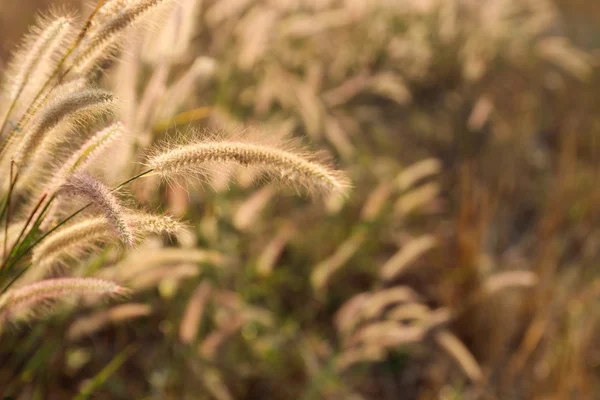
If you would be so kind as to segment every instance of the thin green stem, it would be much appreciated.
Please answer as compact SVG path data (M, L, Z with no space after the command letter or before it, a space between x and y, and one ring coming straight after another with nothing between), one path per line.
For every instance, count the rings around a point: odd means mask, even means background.
M47 197L47 193L44 193L30 214L25 224L18 237L13 245L9 254L5 257L1 266L0 267L0 271L4 270L10 258L10 255L15 254L20 248L22 244L21 240L26 231L34 216L37 212L39 208ZM51 202L52 197L50 201L46 206L45 210ZM16 261L11 264L14 265ZM40 216L38 216L39 221ZM44 213L42 212L40 215Z
M18 174L13 178L15 162L11 160L10 170L9 189L7 196L6 205L6 214L4 234L3 253L3 257L4 259L7 255L8 228L10 221L9 222L10 213L10 202L12 195L13 190L16 183L17 178Z
M150 169L138 174L131 178L123 182L113 189L111 190L114 191L115 191L119 189L127 184L144 176L149 174L154 171L154 169Z

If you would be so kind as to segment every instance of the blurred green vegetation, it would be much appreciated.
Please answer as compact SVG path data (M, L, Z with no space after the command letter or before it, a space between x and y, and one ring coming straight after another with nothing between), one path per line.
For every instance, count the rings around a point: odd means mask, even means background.
M171 88L196 60L213 66L210 76L197 80L177 113L210 107L212 118L179 118L179 130L252 125L272 134L287 130L315 148L327 147L355 185L348 200L331 199L321 203L274 190L270 185L252 186L242 177L226 190L218 181L199 189L165 188L163 199L145 199L143 187L134 189L138 198L156 208L163 204L190 222L195 246L221 252L227 259L222 268L199 262L197 275L183 279L164 279L135 294L132 301L150 306L151 315L117 320L76 338L68 333L75 323L104 308L76 314L66 312L34 326L20 326L0 337L0 390L17 398L91 398L342 399L589 399L600 397L599 311L600 223L600 141L599 85L600 7L589 1L500 0L402 1L351 0L261 1L181 1L193 31L183 53L171 59L176 40L159 30L146 35L145 46L127 47L125 57L139 68L135 85L142 100L168 63L164 86ZM44 10L48 3L3 1L0 10L2 25L2 49L24 31L34 9ZM162 121L158 112L139 126L140 137L174 134L174 120ZM127 72L116 61L101 78L102 84L121 90Z

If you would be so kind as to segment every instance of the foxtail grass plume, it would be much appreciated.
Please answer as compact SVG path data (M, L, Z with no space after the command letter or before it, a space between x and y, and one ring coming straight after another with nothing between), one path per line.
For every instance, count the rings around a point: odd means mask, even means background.
M50 102L45 108L41 110L37 119L33 122L33 126L27 130L20 143L15 156L15 162L21 166L25 166L36 150L45 138L47 133L65 120L77 117L79 113L88 113L87 117L93 117L97 112L101 113L111 109L114 104L114 99L112 95L104 90L96 89L83 89L85 90L71 93L67 93L63 96Z
M270 177L288 184L297 189L304 189L313 194L345 194L349 186L348 181L344 174L339 171L335 170L325 163L317 161L315 156L305 151L295 149L291 146L274 145L266 144L246 138L232 139L211 138L201 141L157 151L147 160L146 165L155 173L167 180L178 176L199 175L208 175L217 171L225 165L232 164L244 167L256 169Z
M124 133L123 123L117 122L95 133L78 149L66 160L54 175L48 188L48 193L53 193L68 179L71 174L84 169L91 162L105 149L116 140Z
M31 32L25 39L20 50L15 55L7 71L7 79L3 89L2 109L4 113L0 129L1 133L12 113L20 108L17 104L26 104L31 101L36 89L40 88L48 77L49 71L54 66L53 58L55 54L63 45L70 32L72 25L70 19L66 17L59 17L50 20L40 19Z
M68 194L82 197L102 212L105 217L112 225L124 245L131 248L134 243L134 236L131 228L125 217L125 210L111 190L98 180L86 173L82 172L77 172L71 176L61 187L61 192Z
M99 11L99 23L92 30L88 39L84 42L71 63L70 69L77 74L85 74L101 60L108 57L113 50L120 45L120 41L123 37L126 30L131 27L139 20L147 14L161 6L173 3L173 0L143 0L131 1L113 0L105 4Z

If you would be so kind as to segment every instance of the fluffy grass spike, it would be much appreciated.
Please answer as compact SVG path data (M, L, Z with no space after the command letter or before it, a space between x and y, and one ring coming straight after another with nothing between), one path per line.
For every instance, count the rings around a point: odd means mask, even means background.
M96 245L100 243L109 243L117 240L114 227L104 216L89 218L62 227L49 235L33 249L32 265L21 280L27 282L33 282L47 275L57 265L64 265L67 258L79 260L86 254L96 249ZM132 229L136 238L143 237L149 234L176 234L183 225L174 219L167 216L142 213L124 214L125 221Z
M50 193L54 193L68 178L71 174L84 169L90 163L108 146L124 134L124 127L122 123L117 122L93 134L79 149L74 152L54 175L51 183L48 188Z
M76 117L82 112L88 111L92 113L99 109L103 109L114 104L114 99L112 95L105 91L97 89L86 89L81 91L72 93L67 93L59 98L51 102L43 109L31 128L27 130L20 144L15 157L15 161L21 167L25 166L41 143L45 138L45 134L67 119Z
M111 222L123 244L130 248L134 245L134 235L130 226L125 217L124 209L117 198L108 187L98 180L84 172L77 172L70 176L68 180L61 186L60 192L82 197L93 204L97 208L102 211L107 220Z
M343 195L349 187L348 181L343 173L335 170L326 164L317 161L306 152L255 142L243 139L237 140L226 140L217 139L201 141L157 152L147 160L147 165L155 173L166 179L193 174L209 174L225 164L233 164L245 167L255 168L271 177L290 184L296 188L305 188L309 193L324 194L334 193Z
M0 128L1 133L20 99L26 102L32 99L24 98L23 93L27 91L32 93L42 85L47 76L47 71L52 65L52 58L55 52L60 48L71 29L71 21L65 17L58 17L52 20L48 21L42 19L36 26L25 40L21 51L17 52L8 70L8 81L5 85L5 111Z
M109 56L111 51L117 46L126 29L132 26L142 18L155 9L160 6L171 2L174 0L137 0L127 2L110 2L100 9L102 19L106 18L106 21L92 31L89 39L82 45L82 49L76 54L71 64L71 70L77 74L84 74L92 68L100 61ZM124 7L118 7L122 3Z

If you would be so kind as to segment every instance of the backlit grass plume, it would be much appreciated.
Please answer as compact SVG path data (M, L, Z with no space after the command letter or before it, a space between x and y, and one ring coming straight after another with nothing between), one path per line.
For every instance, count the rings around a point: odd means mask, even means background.
M124 208L120 203L116 196L103 183L86 173L79 172L70 176L66 183L61 186L61 192L68 195L80 196L100 210L113 227L118 236L124 245L132 248L134 239L132 230L127 221L126 221Z
M44 239L34 248L32 256L32 267L28 270L23 279L29 281L33 281L48 274L54 267L65 265L68 260L80 260L84 254L97 250L99 245L118 242L122 240L121 233L116 230L113 222L106 215L98 217L86 217L77 222L62 226ZM142 213L121 214L122 222L130 231L132 245L145 236L151 234L174 234L180 229L181 224L169 217Z
M8 117L11 113L20 109L19 105L25 104L35 96L35 90L40 88L44 80L48 78L53 58L56 52L64 43L72 28L72 21L66 17L59 17L49 21L40 19L29 35L24 40L20 50L16 54L7 71L5 83L3 87L2 110L0 114L3 118L0 128L1 133L8 121Z
M171 147L167 146L166 150L160 151L160 147L147 161L146 165L155 173L166 179L170 179L179 176L202 175L209 175L219 171L224 166L230 164L254 169L274 179L290 185L296 189L306 189L309 193L320 194L344 194L348 188L348 181L344 175L330 167L327 163L318 161L315 155L301 149L297 149L290 145L270 144L265 144L247 137L231 138L211 138L197 141L179 146Z
M114 48L118 48L119 43L127 29L154 9L173 2L172 0L149 0L127 1L113 0L104 5L99 11L100 23L92 28L93 33L80 47L70 67L77 73L86 73L103 58L107 56Z

